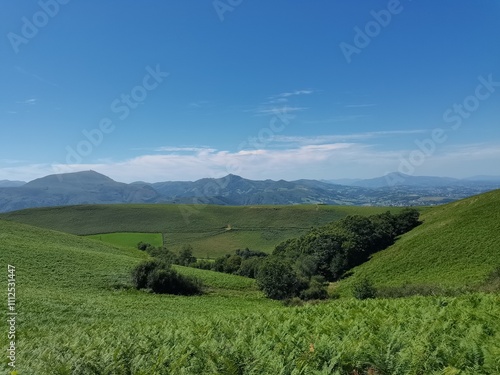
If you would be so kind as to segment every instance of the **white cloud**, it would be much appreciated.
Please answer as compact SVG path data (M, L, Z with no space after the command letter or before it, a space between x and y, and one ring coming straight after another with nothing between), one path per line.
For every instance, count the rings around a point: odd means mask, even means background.
M37 103L38 99L34 98L29 98L31 99L27 99L22 101L17 101L16 103L18 104L33 105Z
M309 89L305 89L301 90L296 90L289 92L285 92L275 95L271 96L268 98L269 100L268 104L273 104L284 103L288 102L289 98L293 96L305 95L309 95L313 93L314 93L314 91Z
M162 147L157 148L153 151L162 152L213 152L217 150L209 147L178 147L164 146Z
M304 107L298 107L282 106L284 107L260 108L253 110L257 115L275 115L289 113L303 111L304 111L310 108Z
M287 92L281 93L273 97L279 97L284 98L292 96L304 95L308 95L313 93L315 91L308 89L306 90L296 90L291 92Z
M253 179L282 179L291 180L303 178L319 179L340 178L366 178L380 176L398 169L401 159L407 157L412 150L382 150L373 145L357 142L331 142L302 144L279 149L255 149L235 151L221 150L210 148L180 148L182 152L174 151L175 147L167 148L164 154L147 154L121 161L103 161L95 163L68 165L59 163L9 166L0 169L0 179L21 180L27 181L50 174L88 170L93 169L118 181L129 182L140 180L151 182L179 180L195 180L206 177L221 177L230 173ZM424 163L416 168L415 175L433 175L465 177L480 174L495 174L500 157L500 146L492 144L467 144L456 146L444 146L433 155L426 158Z
M273 142L289 144L304 145L311 145L338 142L352 141L356 140L358 141L363 140L383 137L404 135L421 134L428 132L426 130L418 129L413 130L404 130L382 131L358 133L346 134L343 135L339 134L331 135L309 136L293 136L275 135L272 140Z

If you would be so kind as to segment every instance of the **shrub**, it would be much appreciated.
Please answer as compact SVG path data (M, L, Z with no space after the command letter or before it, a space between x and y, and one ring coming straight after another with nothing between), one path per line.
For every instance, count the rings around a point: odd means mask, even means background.
M301 290L305 289L304 285L299 279L290 264L283 260L275 257L269 257L262 264L259 270L256 278L259 288L270 298L280 300L297 296Z
M323 277L319 276L314 276L311 280L307 289L303 290L300 294L300 298L307 301L310 300L320 300L328 298L328 293L326 287L327 285Z
M238 273L239 275L251 278L256 278L257 275L261 264L264 258L260 257L251 257L253 258L244 259L241 263Z
M158 260L149 260L151 261L146 261L137 265L132 271L132 282L136 289L143 289L147 288L149 275L156 269L166 268L169 266L164 263Z
M372 282L368 278L364 277L358 281L353 285L353 294L355 298L362 300L370 298L375 298L376 296L376 290Z
M133 284L136 289L151 289L154 293L165 294L188 295L199 294L201 291L202 285L200 280L179 274L168 263L158 260L152 260L141 263L132 270L132 278Z
M190 264L190 267L207 270L211 270L212 268L213 262L207 260L199 259L194 263Z
M159 247L155 247L151 247L146 249L146 251L150 256L158 259L166 263L171 264L176 264L178 263L178 259L176 254L169 250L165 248Z
M155 293L161 294L190 295L199 294L201 290L201 283L196 279L181 275L171 268L166 269L154 269L148 278L148 282L147 286Z
M264 257L268 256L268 254L264 252L255 250L251 250L248 248L243 249L245 250L238 249L235 253L243 259L245 260L250 258L259 257Z
M177 264L185 266L189 266L191 264L196 262L197 258L193 256L193 250L192 246L188 244L183 246L177 258Z
M223 268L223 272L231 274L236 274L238 271L240 267L242 260L241 256L235 255L231 255L226 259Z
M142 251L145 251L148 246L152 246L148 243L146 243L142 241L137 244L137 248Z

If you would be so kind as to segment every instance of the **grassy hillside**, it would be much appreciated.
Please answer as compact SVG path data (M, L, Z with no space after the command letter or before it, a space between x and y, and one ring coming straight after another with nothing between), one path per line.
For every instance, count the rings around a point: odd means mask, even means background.
M500 265L500 190L491 192L427 210L421 217L423 224L401 237L395 245L374 255L370 261L354 269L354 275L341 284L346 287L359 278L367 276L378 285L394 286L404 284L433 284L452 287L482 282L492 270Z
M303 234L312 227L324 224L352 214L368 215L387 211L388 208L380 207L330 206L322 205L276 206L256 206L234 207L210 205L206 206L186 205L85 205L78 206L32 209L2 214L0 218L79 235L87 235L123 232L165 233L166 244L169 249L177 251L185 244L191 244L194 249L194 254L199 257L216 257L246 247L263 251L270 251L281 241ZM134 237L132 245L145 240ZM122 239L115 243L112 237L110 241L117 245Z
M156 247L161 247L163 243L162 234L160 233L148 233L120 232L115 233L109 233L92 235L86 236L89 238L100 241L117 246L124 247L132 248L136 249L139 242L143 242L148 243Z
M229 275L179 267L180 272L193 274L204 279L209 288L204 295L193 297L158 295L112 286L125 283L129 269L143 258L144 254L138 251L118 248L80 237L0 220L0 263L6 268L8 263L16 267L16 309L18 313L16 331L16 368L19 374L55 375L114 374L154 375L179 374L348 374L441 373L462 374L491 374L500 372L500 324L492 313L500 302L497 296L480 294L455 298L412 298L408 299L359 301L349 299L289 309L264 298L255 288L253 280ZM3 353L7 352L6 335L1 335L0 342ZM0 363L0 369L10 372L5 356ZM0 288L6 289L7 279L2 277Z

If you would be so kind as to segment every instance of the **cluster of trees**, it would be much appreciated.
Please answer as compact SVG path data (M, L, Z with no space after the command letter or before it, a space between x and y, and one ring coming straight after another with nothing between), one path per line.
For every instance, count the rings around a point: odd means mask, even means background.
M397 237L412 229L420 224L418 211L414 209L404 209L399 214L385 213L366 217L354 215L315 229L300 237L287 240L277 245L271 255L260 251L251 250L247 248L218 258L214 261L204 260L197 260L190 245L184 246L178 255L164 248L158 248L142 242L138 244L138 248L145 251L165 264L176 264L255 278L259 287L269 298L281 300L297 297L304 300L328 298L327 288L328 282L335 281L347 276L351 269L367 261L371 255L392 245ZM358 293L361 298L369 298L373 295L372 285L360 285ZM159 277L152 271L151 280L141 284L153 290L154 279ZM162 272L161 276L165 281L168 273L174 270L169 269Z
M177 254L171 251L164 247L156 247L148 243L140 242L136 245L139 250L145 251L151 256L164 262L168 264L175 264L185 266L191 266L198 262L196 257L193 254L193 249L191 245L186 245L182 247L181 251Z
M367 217L356 215L350 216L322 227L316 228L301 237L284 241L275 248L273 255L287 259L294 263L297 270L305 276L321 275L328 281L335 281L347 275L349 270L367 261L371 255L392 245L397 237L412 229L420 224L418 211L414 209L404 209L399 214L384 213Z
M243 250L237 249L234 254L229 254L215 259L215 261L211 263L210 269L214 271L228 273L247 277L251 278L255 278L262 262L268 255L266 252L251 250L247 248Z
M256 274L257 283L267 296L274 299L285 299L296 297L303 299L321 299L327 297L326 284L330 281L335 281L347 276L352 268L366 262L373 253L384 249L393 244L397 237L407 232L420 224L418 211L414 209L405 209L397 214L385 213L368 217L353 215L319 228L313 229L308 233L298 238L287 240L276 246L272 255L262 262ZM373 287L365 282L354 291L357 298L369 298L374 295Z

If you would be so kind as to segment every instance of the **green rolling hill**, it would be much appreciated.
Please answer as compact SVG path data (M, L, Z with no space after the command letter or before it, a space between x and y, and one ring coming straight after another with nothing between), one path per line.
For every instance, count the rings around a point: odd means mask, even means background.
M323 205L273 206L252 206L180 205L168 204L140 205L131 204L127 205L87 205L30 209L1 214L0 218L79 235L89 235L130 232L139 234L131 235L130 248L141 240L147 242L148 235L144 235L145 239L141 239L140 233L148 233L165 234L166 247L177 252L185 243L193 246L195 255L201 257L215 257L232 252L237 249L247 247L258 250L271 252L277 244L286 239L300 235L308 231L311 227L325 224L352 214L370 215L387 211L386 207L329 206ZM92 236L96 239L108 240L110 236ZM115 241L111 237L111 243L123 245L123 239Z
M395 286L405 284L427 284L454 287L481 283L496 267L500 266L500 189L449 204L432 208L421 214L423 224L402 236L393 246L374 255L369 261L354 269L354 275L342 282L343 286L347 286L361 277L369 277L377 286Z
M157 295L128 288L129 270L146 256L143 252L107 244L75 235L0 219L0 262L6 270L8 263L16 268L16 369L18 374L57 375L111 374L164 375L175 373L192 374L282 374L305 373L329 374L408 373L491 374L500 371L499 352L500 325L492 312L499 307L498 296L480 293L452 298L436 297L416 297L393 300L355 300L350 298L291 308L267 299L256 289L254 280L208 271L178 267L179 272L200 277L206 285L204 295L190 297ZM477 224L482 223L481 214L493 209L487 206L497 200L487 196L456 205L457 212L477 214ZM417 230L440 220L432 209L425 217L426 223ZM5 357L0 363L0 368L6 372L11 369ZM0 345L5 353L9 345L2 335ZM1 289L7 290L7 277L0 281ZM442 268L443 278L452 275ZM480 209L467 210L463 205Z

